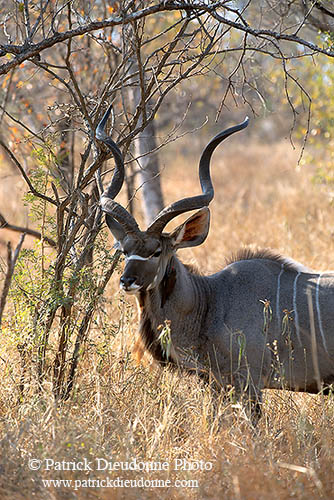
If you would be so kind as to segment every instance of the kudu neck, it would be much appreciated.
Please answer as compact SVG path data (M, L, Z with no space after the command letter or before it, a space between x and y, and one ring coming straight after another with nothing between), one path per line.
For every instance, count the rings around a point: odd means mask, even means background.
M152 291L155 296L155 300L159 303L160 309L166 308L170 310L172 309L190 312L192 309L197 307L197 303L200 299L200 295L202 290L202 284L201 286L202 277L198 275L194 268L181 262L175 254L171 256L171 257L166 267L166 271L162 280L158 287Z

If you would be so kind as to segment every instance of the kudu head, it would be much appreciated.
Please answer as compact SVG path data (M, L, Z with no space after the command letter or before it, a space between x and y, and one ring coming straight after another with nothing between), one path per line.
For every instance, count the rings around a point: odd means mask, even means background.
M162 210L155 218L146 231L141 231L132 215L123 207L113 200L121 189L124 179L124 163L122 155L117 145L105 132L106 123L111 111L111 105L100 122L96 130L96 138L106 144L113 155L116 163L112 181L101 197L101 208L106 214L106 222L117 243L118 248L125 254L125 268L120 280L120 286L126 293L137 293L141 291L150 290L158 286L170 271L169 267L172 256L177 249L200 245L206 238L209 230L210 214L208 206L214 196L214 192L210 174L210 162L213 151L224 139L248 125L248 117L241 123L222 132L212 139L201 155L199 166L199 175L202 191L201 195L182 199L171 204ZM170 233L163 232L166 225L175 217L183 213L194 210L198 211Z

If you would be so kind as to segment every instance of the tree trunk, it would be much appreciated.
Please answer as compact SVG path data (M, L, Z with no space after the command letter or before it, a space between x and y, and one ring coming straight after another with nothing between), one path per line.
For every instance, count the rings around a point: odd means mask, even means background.
M138 183L141 188L143 210L146 224L149 224L164 206L160 180L160 173L158 153L156 152L151 153L157 146L155 132L155 124L152 120L145 128L134 140L134 153L137 160L137 166L139 170L138 177ZM140 87L135 83L130 89L129 96L132 103L133 110L137 109L141 102L142 97ZM141 126L143 118L143 111L142 109L137 126ZM145 114L149 114L148 108Z
M155 134L155 129L154 122L150 122L143 131L135 140L135 156L138 157L137 163L140 168L139 175L139 181L141 188L145 221L148 225L164 206L160 180L160 173L158 153L157 152L149 153L155 150L157 146Z

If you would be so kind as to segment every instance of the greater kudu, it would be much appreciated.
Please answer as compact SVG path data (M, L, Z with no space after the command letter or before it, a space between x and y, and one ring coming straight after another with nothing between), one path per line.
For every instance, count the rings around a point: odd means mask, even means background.
M176 250L202 244L207 237L210 217L208 206L214 195L210 174L210 162L213 151L224 139L248 126L248 120L222 132L212 139L203 151L199 165L199 172L202 194L172 203L157 215L146 231L141 231L133 217L114 200L123 185L124 168L122 155L118 147L104 131L110 108L97 127L96 137L108 146L114 157L116 165L111 183L101 198L101 206L106 215L106 222L125 258L125 268L120 280L120 287L127 293L136 295L140 309L140 336L153 358L162 364L168 362L189 370L196 370L200 373L211 373L220 386L232 384L239 393L247 388L251 400L260 402L262 388L286 388L298 391L318 392L334 382L334 277L330 272L318 273L269 250L252 251L244 248L222 271L210 276L202 276L181 262L176 255ZM178 215L196 209L200 210L169 234L163 231L168 222ZM159 331L168 319L169 349L159 340Z

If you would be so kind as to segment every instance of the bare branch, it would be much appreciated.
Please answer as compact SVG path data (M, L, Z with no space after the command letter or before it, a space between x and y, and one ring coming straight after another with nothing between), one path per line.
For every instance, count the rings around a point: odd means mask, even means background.
M0 137L0 145L4 148L6 152L13 162L14 164L19 170L28 186L31 193L40 198L45 200L54 205L57 205L56 201L49 197L37 191L32 184L24 169L20 163L12 152Z
M159 3L123 16L117 16L101 21L95 21L77 27L77 28L63 32L56 32L51 36L36 44L15 45L13 44L4 44L0 46L0 57L10 54L14 56L12 60L0 66L0 75L8 73L10 70L18 66L28 59L32 59L37 56L43 51L67 40L76 37L89 33L111 27L130 24L136 21L161 12L175 11L196 12L199 16L207 13L222 24L232 27L238 31L243 32L256 37L263 35L270 37L278 41L286 41L299 44L315 52L322 53L330 57L334 57L334 51L329 48L325 48L295 35L287 33L266 29L257 29L245 24L243 18L240 22L224 16L217 10L222 6L220 1L212 4L204 2L189 3L172 1L168 2L163 1Z
M323 5L319 1L315 1L314 3L315 7L323 13L329 16L334 18L334 12L333 12L329 10Z
M5 308L6 302L10 287L11 282L15 267L16 262L20 252L23 242L24 242L25 234L22 234L19 242L13 254L11 244L12 243L8 242L7 247L7 271L5 279L2 293L0 301L0 328L1 328L3 313Z
M27 234L31 236L40 240L45 240L50 246L55 247L57 246L55 241L52 239L46 236L41 236L43 235L39 232L35 230L25 227L18 226L8 223L4 217L0 212L0 229L7 229L16 232Z

